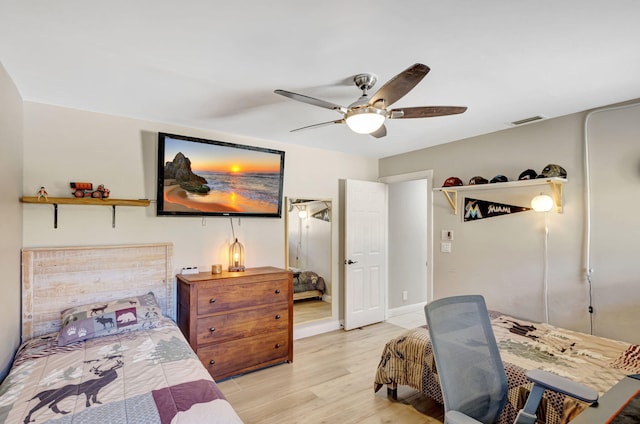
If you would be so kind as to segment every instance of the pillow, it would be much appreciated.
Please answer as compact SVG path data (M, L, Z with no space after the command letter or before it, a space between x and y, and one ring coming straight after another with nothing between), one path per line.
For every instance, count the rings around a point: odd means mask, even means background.
M118 334L139 330L145 328L155 328L162 316L162 312L156 301L154 294L150 291L148 294L136 297L130 297L107 302L102 302L70 308L62 312L62 327L58 336L58 344L63 345L107 335Z

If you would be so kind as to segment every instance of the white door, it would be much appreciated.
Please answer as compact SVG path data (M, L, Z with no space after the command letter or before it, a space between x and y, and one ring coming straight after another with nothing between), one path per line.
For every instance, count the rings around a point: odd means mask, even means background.
M345 180L345 301L344 328L347 330L383 321L385 320L386 290L386 281L387 185L382 183L352 180Z

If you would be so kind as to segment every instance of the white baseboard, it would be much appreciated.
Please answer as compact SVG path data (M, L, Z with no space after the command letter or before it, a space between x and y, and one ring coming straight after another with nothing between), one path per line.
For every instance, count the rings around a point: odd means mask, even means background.
M426 304L426 302L420 302L422 303L413 304L387 310L387 318L391 318L396 316L403 315L408 313L419 312L424 313L424 307Z
M337 320L325 320L321 321L303 324L295 325L293 331L293 339L296 340L340 329L340 322Z
M293 332L293 339L296 340L321 334L332 331L343 329L343 323L338 320L324 320L320 321L295 325ZM391 318L393 317L416 312L424 313L425 302L409 305L387 310L387 318Z

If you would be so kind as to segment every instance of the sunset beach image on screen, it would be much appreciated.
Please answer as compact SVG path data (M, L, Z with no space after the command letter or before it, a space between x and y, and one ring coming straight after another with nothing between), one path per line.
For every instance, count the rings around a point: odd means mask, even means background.
M158 186L158 215L222 215L227 216L246 215L279 217L281 213L284 158L284 152L280 151L211 140L206 140L161 133L159 137Z

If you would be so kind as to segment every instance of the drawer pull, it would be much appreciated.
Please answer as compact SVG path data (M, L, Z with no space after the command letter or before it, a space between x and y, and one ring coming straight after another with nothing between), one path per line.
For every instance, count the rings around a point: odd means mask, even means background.
M276 343L275 348L278 349L282 347L283 346L279 343Z
M215 365L215 359L214 361L213 359L209 361L210 366L211 365Z
M209 301L209 303L215 303L216 301L216 299L215 298L211 298Z
M275 292L276 295L281 293L281 290L280 289L276 289Z
M277 320L281 319L281 317L278 313L275 317L276 321Z
M209 330L211 333L215 332L216 328L215 330L215 327L211 327Z

